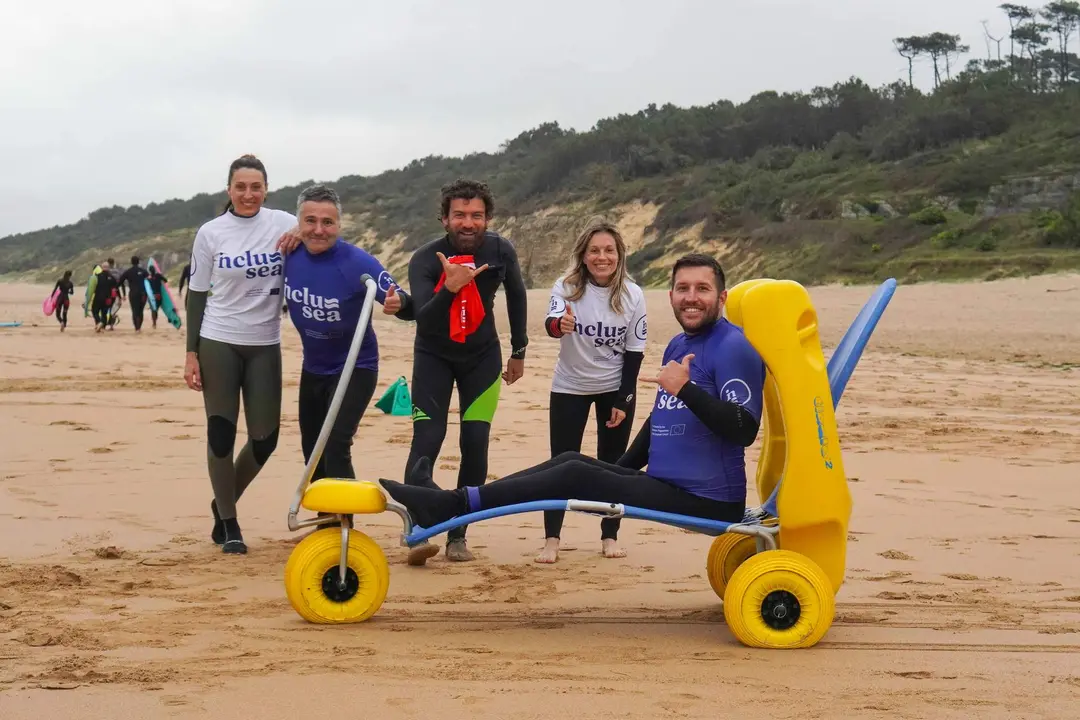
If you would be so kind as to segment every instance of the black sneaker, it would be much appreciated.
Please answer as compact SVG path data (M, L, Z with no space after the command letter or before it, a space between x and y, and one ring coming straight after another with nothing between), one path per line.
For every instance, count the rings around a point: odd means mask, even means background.
M231 518L222 521L224 529L224 541L222 547L223 553L232 554L247 554L247 547L244 542L238 522L236 518Z
M225 531L223 522L219 515L216 504L216 500L212 500L211 505L212 514L214 518L214 526L211 534L211 538L214 543L221 546L225 541Z

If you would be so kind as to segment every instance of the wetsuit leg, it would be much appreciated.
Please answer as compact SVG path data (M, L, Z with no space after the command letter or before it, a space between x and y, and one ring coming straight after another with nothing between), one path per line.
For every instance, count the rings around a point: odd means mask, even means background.
M202 338L199 347L199 362L203 388L202 392L207 417L208 431L208 467L218 515L222 519L236 518L236 477L233 455L240 404L241 387L244 375L244 362L240 353L232 345Z
M145 294L132 292L128 294L131 307L132 320L135 329L140 330L143 323L144 309L147 299Z
M96 325L107 325L108 321L109 308L102 302L96 299L92 302L91 309L92 316Z
M434 354L417 348L414 353L412 377L413 423L413 433L410 451L403 475L408 481L410 470L420 457L427 457L434 463L437 459L446 434L449 405L454 385L454 371L451 363Z
M565 453L555 459L476 489L440 490L427 485L408 485L386 480L380 481L394 499L404 504L412 516L422 526L429 527L465 513L533 501L573 499L618 503L659 511L729 522L741 522L746 503L717 501L701 497L639 471L630 470L598 461L578 453Z
M567 451L579 452L590 409L595 399L593 395L577 395L566 393L551 392L549 400L549 427L550 455L552 459ZM559 538L566 511L544 511L545 538Z
M500 346L493 344L479 356L455 363L454 372L459 397L460 427L459 445L461 454L458 477L458 488L484 485L487 479L490 429L498 403L502 380L502 362ZM447 532L447 542L465 538L467 526L463 526Z
M635 404L631 404L626 411L626 416L622 422L614 428L607 427L606 423L610 420L613 406L620 393L616 391L596 396L597 460L614 465L625 452L630 441L635 411ZM604 518L601 522L601 539L617 539L620 522L620 518Z
M58 322L61 326L65 326L67 324L69 305L68 303L62 301L57 304L55 312Z
M377 372L367 369L354 369L342 401L338 415L329 435L324 453L325 469L329 477L344 478L355 478L356 474L351 459L351 448L362 417L374 393L377 382ZM341 376L334 376L332 382L328 384L327 408L328 408Z
M276 448L279 434L282 392L282 360L280 344L265 346L253 346L240 348L244 357L244 373L242 381L242 392L248 440L237 456L235 465L236 501L238 501L250 483L254 480Z
M374 393L377 382L377 372L367 369L355 369L345 392L338 414L315 472L314 481L324 477L341 478L355 478L356 474L351 461L351 447L361 419ZM299 418L305 463L309 461L324 423L341 375L322 376L302 371L299 402Z
M305 464L308 462L315 447L323 421L329 409L330 395L325 392L326 376L318 375L302 369L298 393L298 421L301 438L301 446ZM325 469L325 452L314 470L313 481L327 476Z

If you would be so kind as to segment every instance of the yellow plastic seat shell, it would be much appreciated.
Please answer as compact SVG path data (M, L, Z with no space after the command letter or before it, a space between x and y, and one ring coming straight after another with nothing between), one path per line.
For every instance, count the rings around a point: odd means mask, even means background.
M371 481L325 478L311 483L304 492L301 505L310 511L334 514L377 514L386 510L386 499L381 489Z

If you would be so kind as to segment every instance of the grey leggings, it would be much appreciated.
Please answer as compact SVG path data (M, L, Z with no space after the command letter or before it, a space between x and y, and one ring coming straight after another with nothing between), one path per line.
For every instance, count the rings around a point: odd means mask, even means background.
M222 519L236 518L236 503L276 448L280 422L282 390L282 366L280 345L258 346L241 346L200 338L198 353L208 431L208 467L218 513ZM241 396L243 400L248 439L234 460L233 455Z

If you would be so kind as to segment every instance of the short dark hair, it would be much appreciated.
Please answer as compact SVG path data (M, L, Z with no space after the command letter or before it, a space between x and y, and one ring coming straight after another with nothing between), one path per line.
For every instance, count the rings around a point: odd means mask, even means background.
M137 256L133 255L131 258L131 263L133 266L139 264L140 260L141 259Z
M717 285L717 291L722 293L725 289L725 276L722 268L720 264L714 257L701 253L690 253L679 258L675 263L672 270L671 283L672 287L674 286L675 276L680 269L687 267L706 267L711 268L714 272Z
M493 196L488 186L482 182L460 178L443 187L441 191L441 213L440 217L444 218L448 216L451 202L454 199L470 200L478 197L484 200L486 216L491 217L495 209Z

